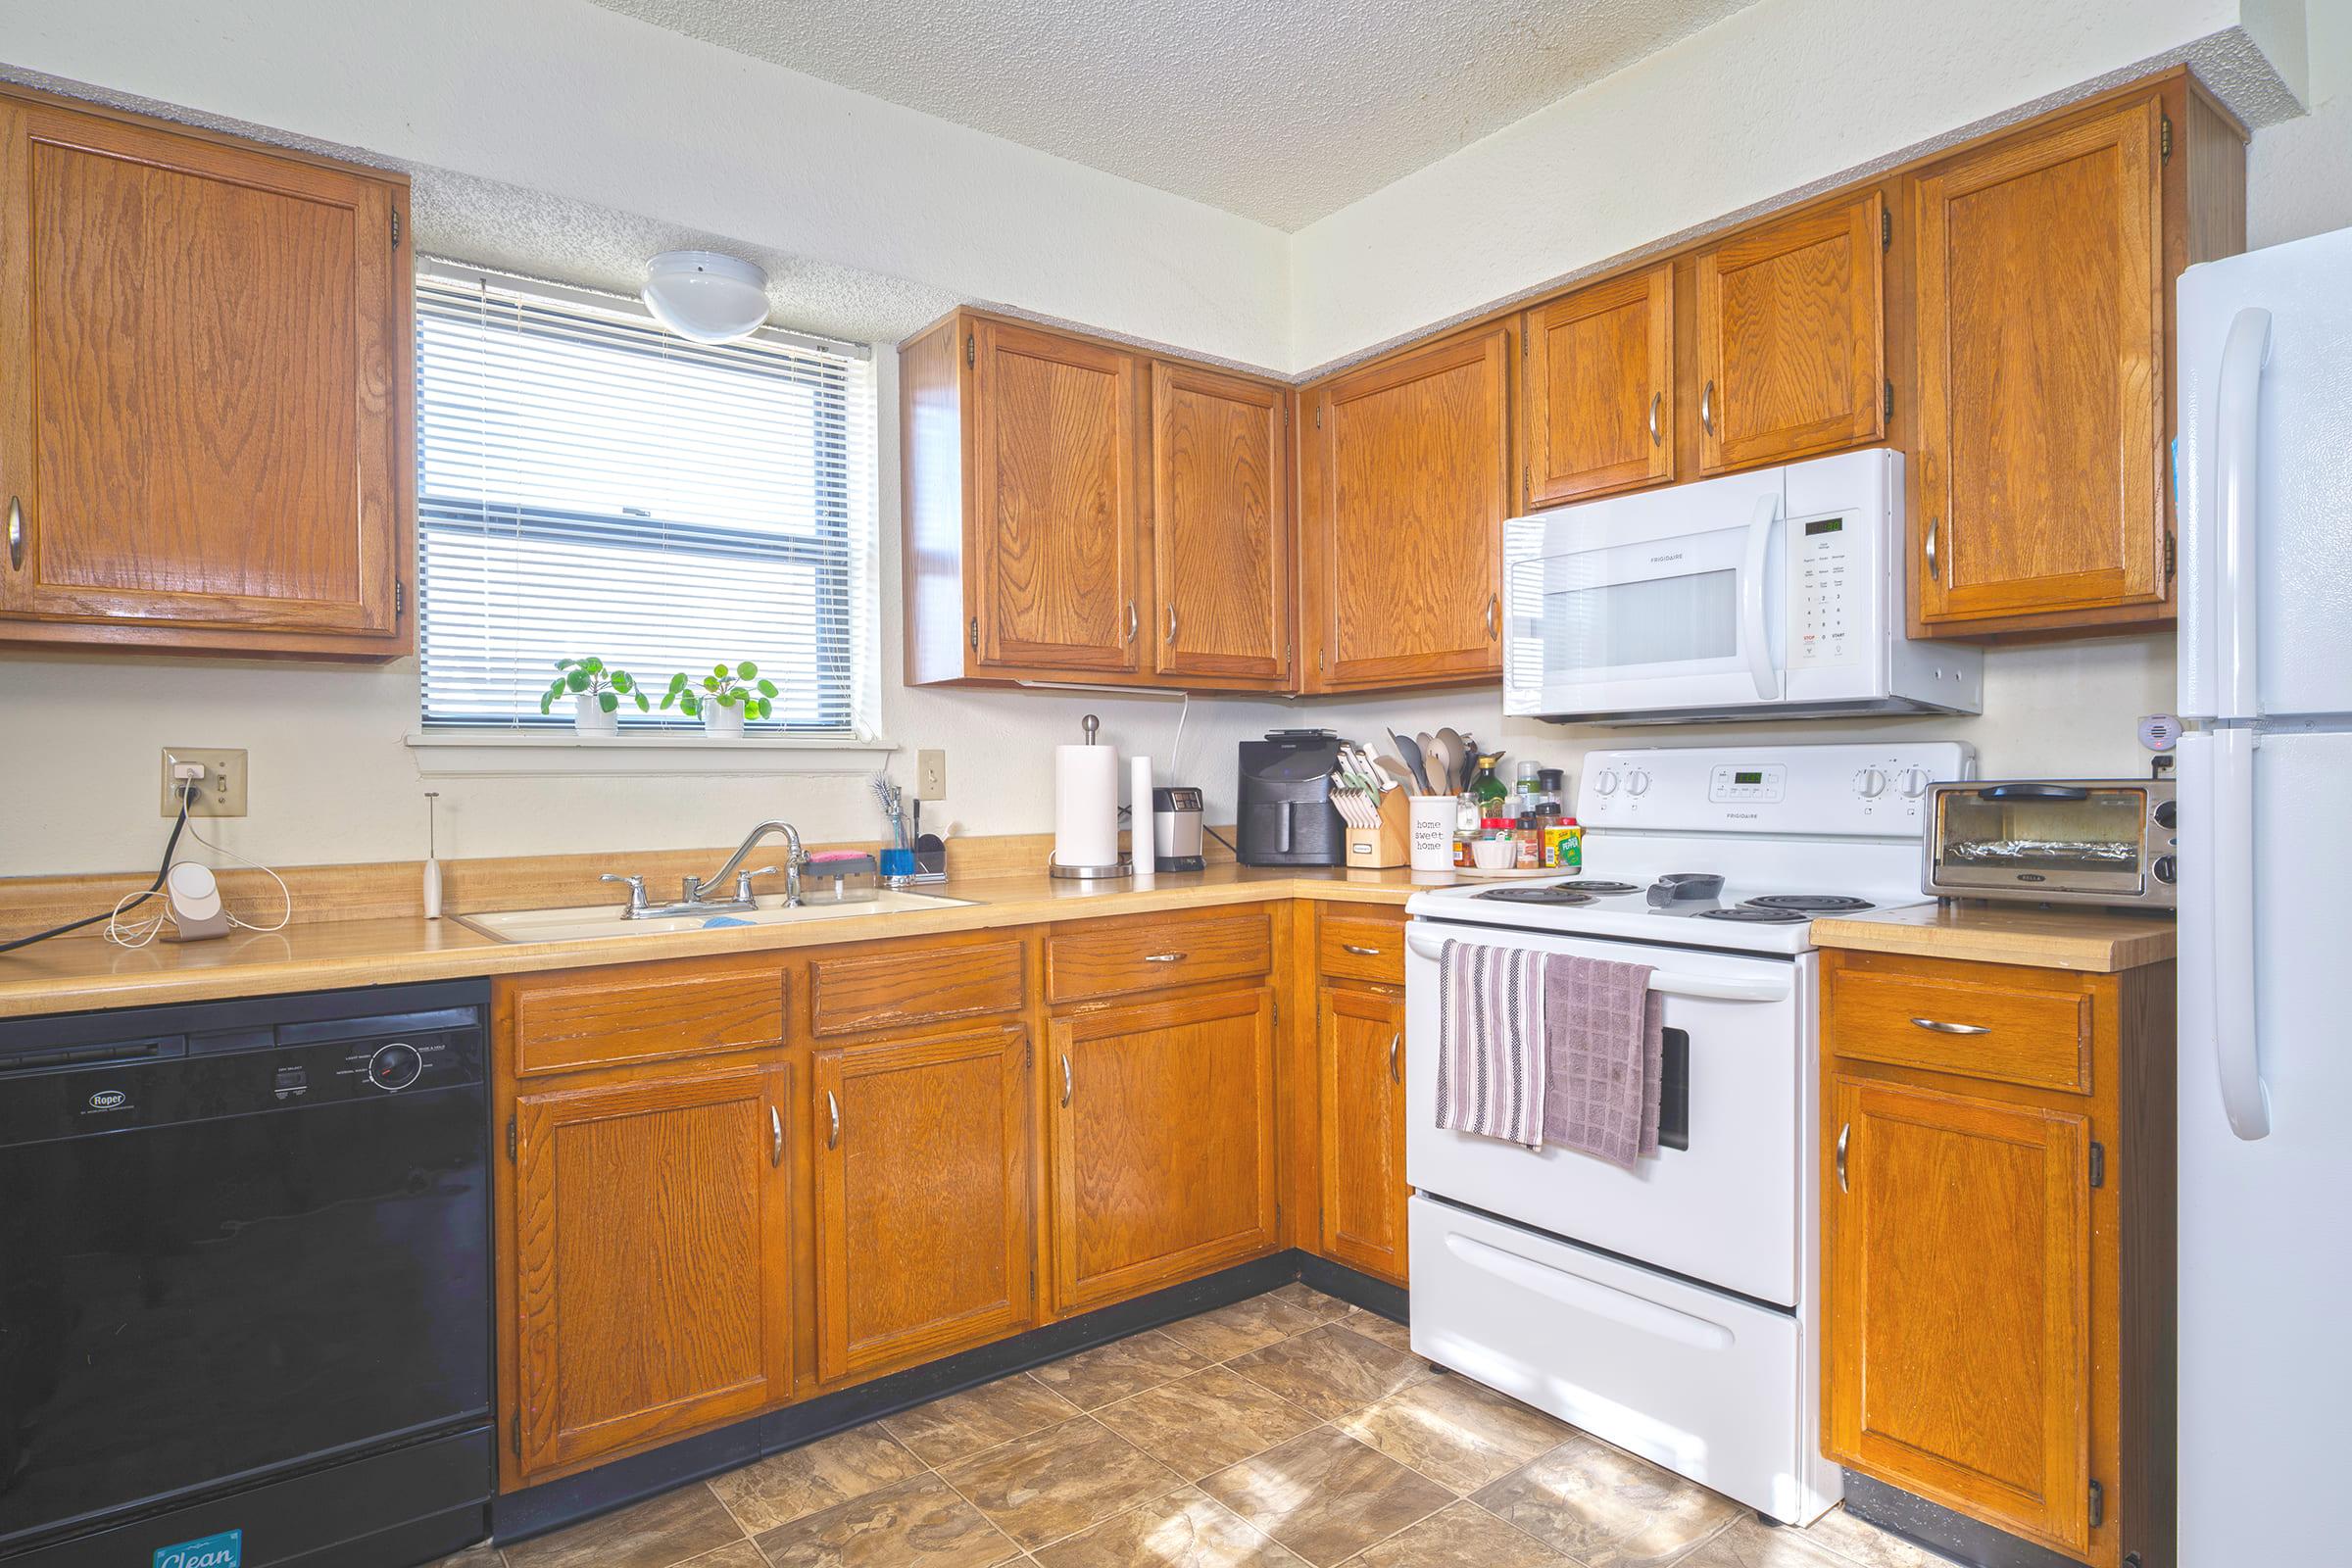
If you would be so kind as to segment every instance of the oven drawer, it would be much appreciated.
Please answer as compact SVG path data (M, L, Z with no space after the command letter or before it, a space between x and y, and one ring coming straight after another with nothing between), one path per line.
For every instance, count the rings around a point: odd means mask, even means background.
M1982 964L1946 964L1839 956L1827 969L1825 1039L1832 1055L1937 1073L2085 1094L2091 1093L2092 996L2069 975Z
M1822 1468L1807 1462L1812 1437L1806 1417L1799 1326L1796 1317L1418 1195L1409 1200L1413 1351L1788 1522L1810 1520L1832 1501L1799 1479Z

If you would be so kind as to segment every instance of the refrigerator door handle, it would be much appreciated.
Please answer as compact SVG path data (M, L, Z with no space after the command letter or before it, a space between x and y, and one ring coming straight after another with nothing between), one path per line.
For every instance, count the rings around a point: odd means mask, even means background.
M2263 372L2271 353L2273 317L2269 310L2252 306L2238 311L2231 322L2221 359L2216 415L2214 467L2216 537L2212 691L2217 716L2250 718L2259 713L2256 598L2256 530L2259 512L2260 397Z
M2182 771L2203 773L2202 809L2184 812L2181 827L2185 864L2198 868L2195 910L2184 910L2180 934L2183 946L2182 1000L2192 1042L2200 1031L2212 1040L2223 1109L2233 1133L2245 1142L2264 1139L2271 1130L2270 1097L2261 1075L2256 982L2254 782L2255 732L2228 728L2200 736Z

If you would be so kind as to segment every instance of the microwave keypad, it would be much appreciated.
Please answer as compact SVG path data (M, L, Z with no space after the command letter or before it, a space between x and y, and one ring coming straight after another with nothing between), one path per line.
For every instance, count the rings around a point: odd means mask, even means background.
M1850 538L1841 516L1798 520L1790 527L1795 579L1795 612L1789 655L1792 668L1844 663L1854 647L1850 612L1854 597L1868 590L1852 567Z

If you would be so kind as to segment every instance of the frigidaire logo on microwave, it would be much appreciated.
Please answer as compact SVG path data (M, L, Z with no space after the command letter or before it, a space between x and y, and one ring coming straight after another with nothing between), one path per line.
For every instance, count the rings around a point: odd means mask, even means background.
M1684 558L1680 551L1648 558L1652 564L1660 564L1678 561Z

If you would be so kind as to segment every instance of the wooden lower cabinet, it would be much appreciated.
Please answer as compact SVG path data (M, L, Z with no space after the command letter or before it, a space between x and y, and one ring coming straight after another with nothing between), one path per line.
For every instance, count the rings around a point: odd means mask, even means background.
M523 1479L753 1413L790 1397L792 1380L789 1182L784 1130L791 1103L788 1066L682 1064L665 1077L525 1091L514 1101L514 1405L509 1454Z
M1136 1003L1054 1019L1046 1071L1050 1109L1055 1310L1064 1312L1121 1299L1273 1249L1276 1235L1273 1049L1274 992L1257 985L1247 989Z
M1320 1250L1323 1256L1400 1283L1407 1271L1403 1060L1404 1001L1398 992L1327 986L1320 989L1317 1013L1321 1180Z
M1034 1316L1030 1150L1025 1032L1002 1028L949 1037L821 1051L813 1057L813 1125L819 1374L826 1382L980 1344L1028 1324Z

